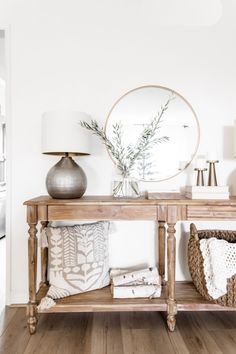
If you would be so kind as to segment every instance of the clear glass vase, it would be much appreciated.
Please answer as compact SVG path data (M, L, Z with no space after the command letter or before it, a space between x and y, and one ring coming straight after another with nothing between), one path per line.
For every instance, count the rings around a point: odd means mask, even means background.
M128 177L118 176L114 178L112 185L112 192L114 197L121 198L136 198L140 197L139 185L137 180L131 177Z

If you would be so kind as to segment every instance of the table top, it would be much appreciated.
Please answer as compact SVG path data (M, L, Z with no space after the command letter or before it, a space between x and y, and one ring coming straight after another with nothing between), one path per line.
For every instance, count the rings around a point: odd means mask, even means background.
M30 206L49 205L47 206L54 205L58 206L69 205L78 205L76 206L85 205L140 205L138 206L147 205L200 205L211 206L215 205L224 206L236 206L236 196L233 196L226 200L222 200L216 199L212 200L204 199L199 200L193 199L189 199L183 196L181 199L147 199L146 197L134 198L115 198L112 196L107 195L103 196L102 195L88 196L84 196L78 199L54 199L47 195L45 196L39 196L24 202L24 205Z

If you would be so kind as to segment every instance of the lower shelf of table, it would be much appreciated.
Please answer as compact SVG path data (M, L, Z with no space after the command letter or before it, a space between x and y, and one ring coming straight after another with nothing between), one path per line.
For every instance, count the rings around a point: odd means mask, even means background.
M162 294L160 298L152 299L143 299L139 298L135 299L113 299L109 287L80 294L67 297L56 301L56 306L48 310L39 311L40 313L73 312L104 312L127 311L167 311L167 306L166 302L167 298L167 286L164 286L162 290ZM206 300L197 292L194 286L191 282L176 282L176 291L177 307L178 311L227 311L236 310L236 308L232 308L221 306ZM44 297L48 289L47 287L41 287L38 293L37 299L38 303L42 297Z

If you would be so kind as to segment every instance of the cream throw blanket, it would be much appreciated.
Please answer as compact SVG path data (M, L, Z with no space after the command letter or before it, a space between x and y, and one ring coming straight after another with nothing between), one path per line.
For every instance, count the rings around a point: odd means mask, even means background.
M203 264L204 268L204 273L207 287L209 295L214 299L216 299L226 294L227 292L227 279L236 274L236 244L228 242L224 240L220 240L213 237L212 238L200 240L200 250L201 250L204 262Z

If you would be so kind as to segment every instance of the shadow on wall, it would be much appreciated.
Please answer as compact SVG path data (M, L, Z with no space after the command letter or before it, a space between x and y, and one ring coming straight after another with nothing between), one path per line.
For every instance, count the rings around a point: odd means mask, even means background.
M236 194L236 169L232 171L229 176L227 180L227 185L230 186L230 195L231 195L235 196ZM236 165L236 160L235 162L235 167Z
M183 190L185 189L185 186L188 186L192 184L192 177L194 174L194 162L192 161L188 167L183 171L183 175L185 175L185 182Z
M183 275L184 279L189 280L191 280L191 277L189 272L188 261L188 243L190 235L190 232L186 232L186 231L182 222L180 225L179 235L180 239L178 248L177 253L177 258L179 262L179 266Z
M230 194L232 195L236 195L236 163L235 154L234 150L235 150L234 144L236 144L234 133L234 126L224 126L223 131L223 159L226 160L231 160L235 159L235 170L232 171L229 175L227 179L227 185L230 186Z
M234 158L234 127L232 126L224 126L223 129L223 159L225 160L230 159L230 160Z

